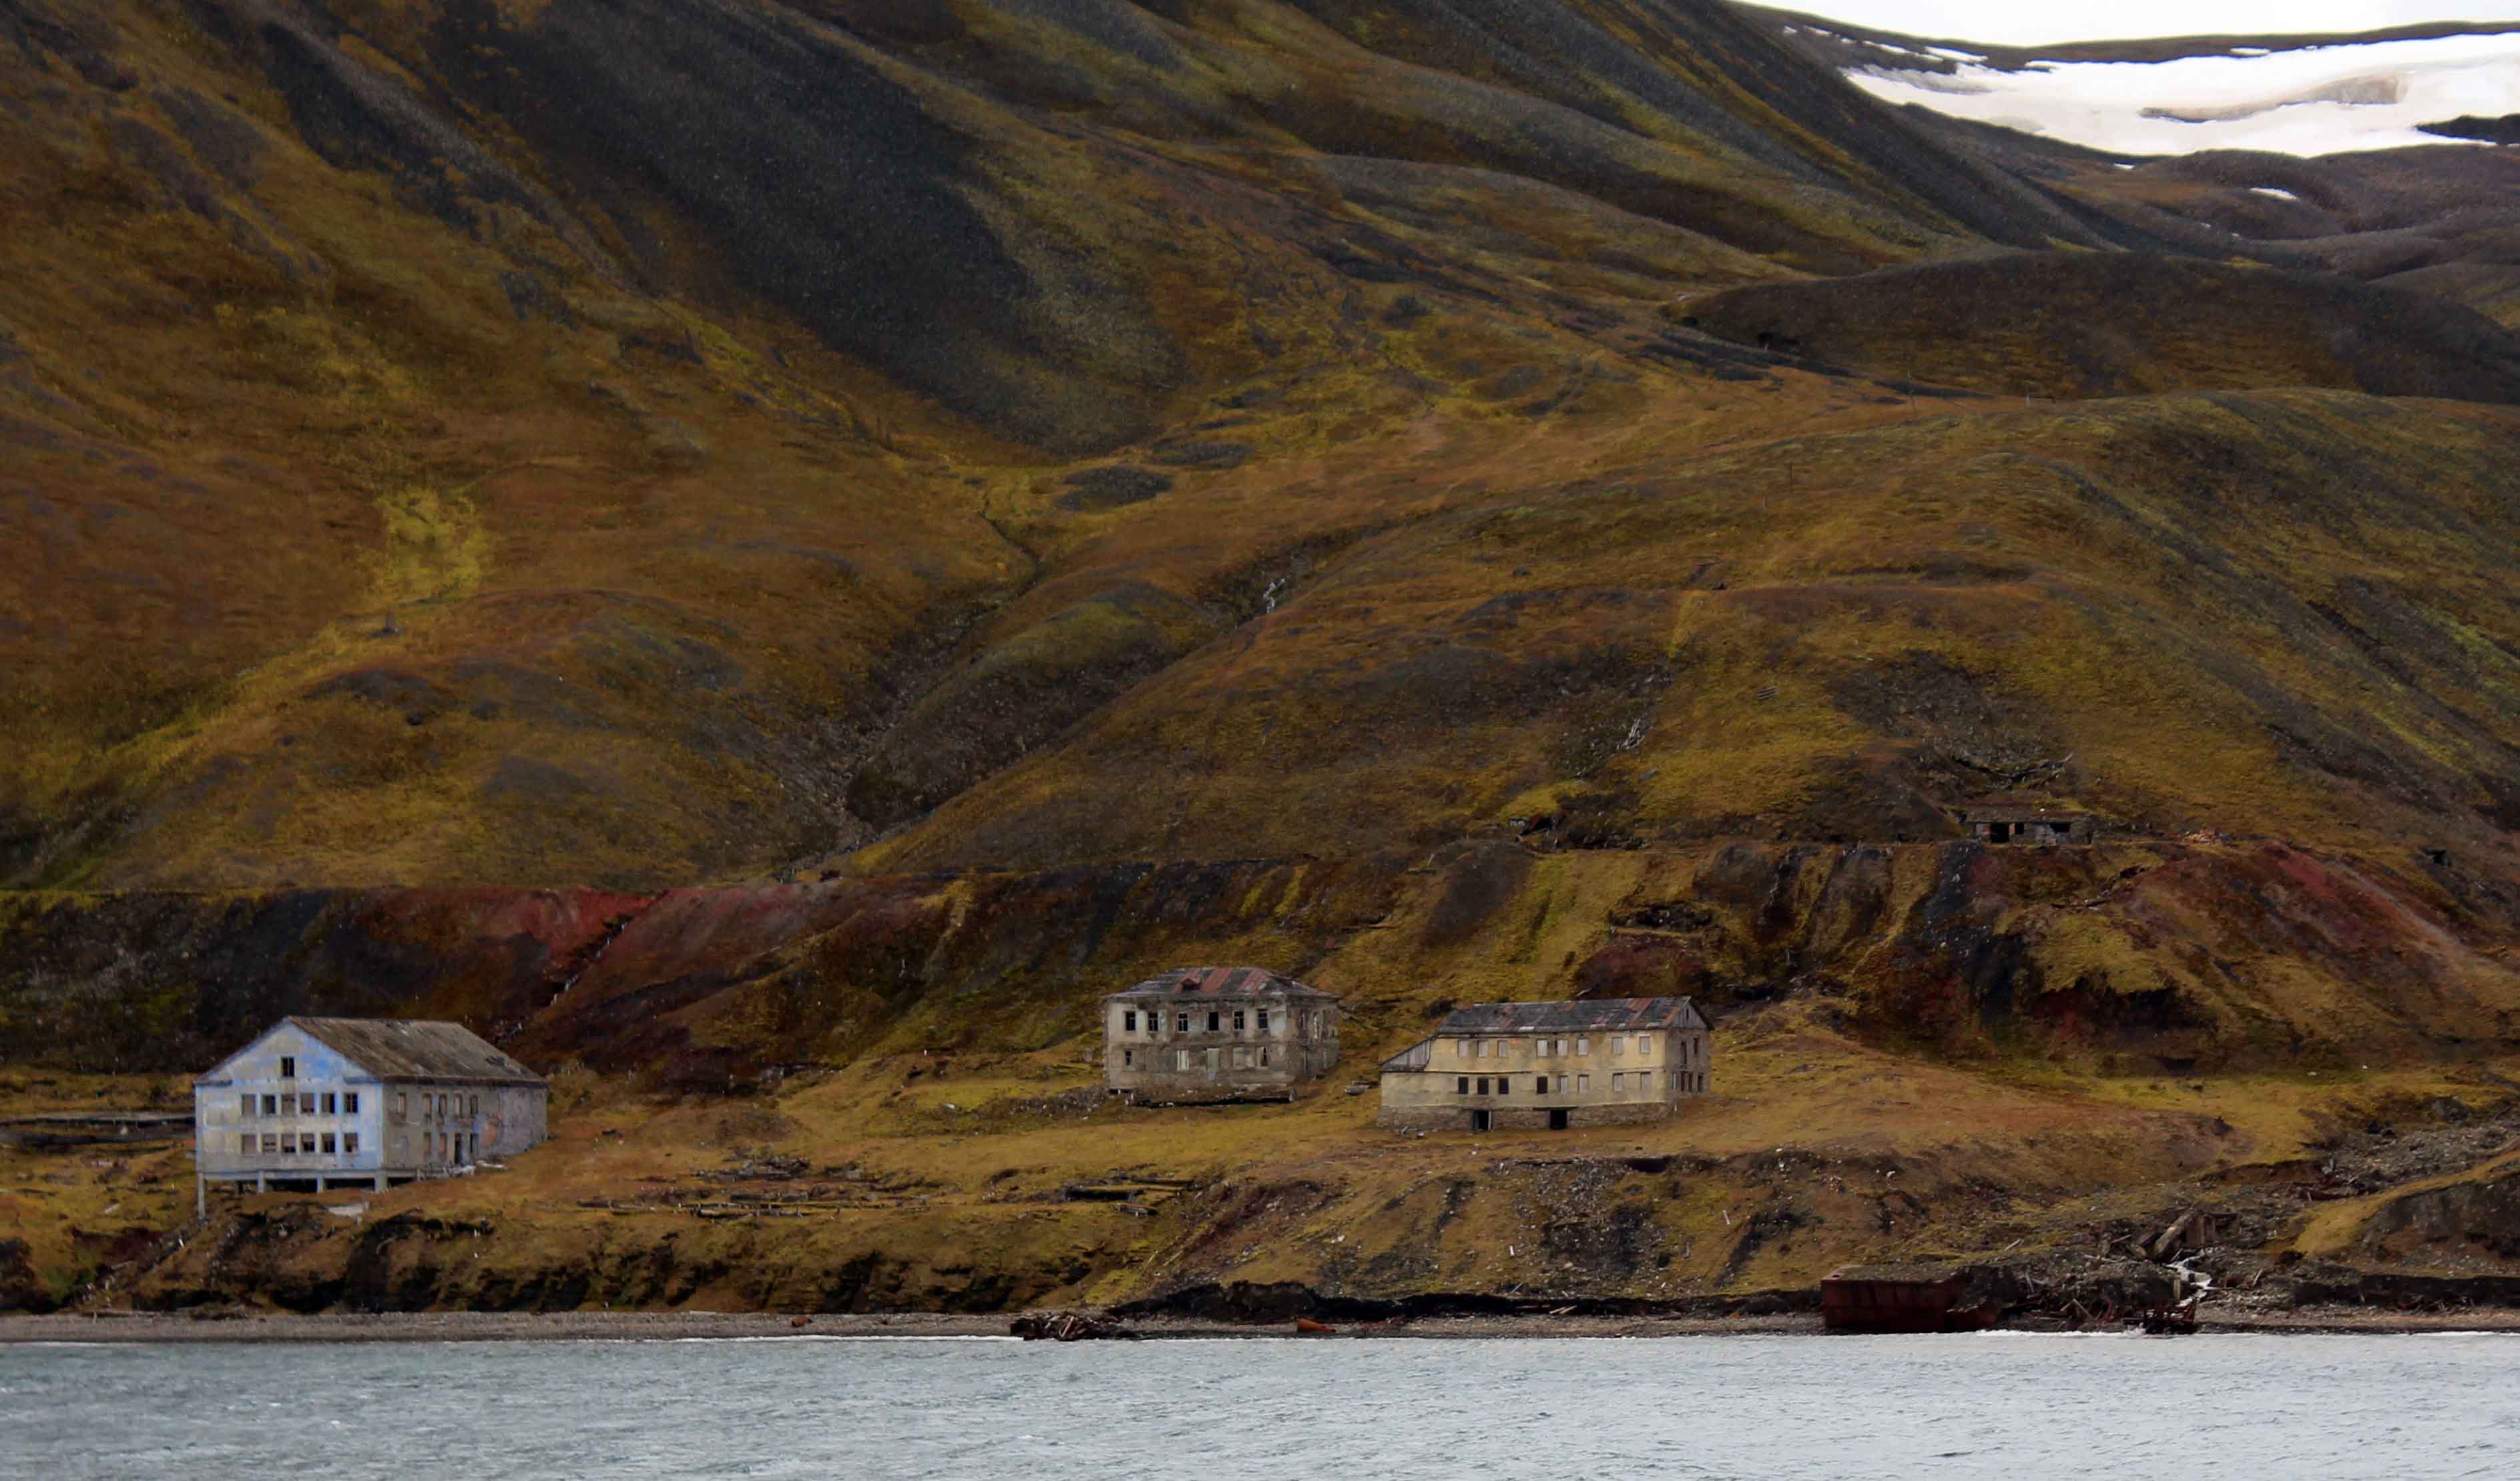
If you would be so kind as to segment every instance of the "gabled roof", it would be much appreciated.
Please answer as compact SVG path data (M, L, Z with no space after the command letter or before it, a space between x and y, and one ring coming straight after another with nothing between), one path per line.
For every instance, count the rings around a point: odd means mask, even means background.
M1573 1031L1608 1032L1632 1029L1703 1029L1708 1026L1688 998L1666 997L1640 999L1589 1000L1473 1005L1453 1010L1435 1031L1438 1036Z
M290 1016L257 1038L257 1043L281 1026L293 1026L381 1079L410 1078L543 1085L543 1078L462 1026L453 1022L430 1020L367 1019Z
M1282 974L1253 966L1202 966L1174 969L1108 996L1114 999L1168 999L1193 996L1216 997L1277 997L1337 1002L1337 996Z
M1972 799L1958 804L1958 808L1966 822L2009 823L2041 821L2057 822L2080 821L2092 818L2092 814L2077 808L2034 798L1999 795Z

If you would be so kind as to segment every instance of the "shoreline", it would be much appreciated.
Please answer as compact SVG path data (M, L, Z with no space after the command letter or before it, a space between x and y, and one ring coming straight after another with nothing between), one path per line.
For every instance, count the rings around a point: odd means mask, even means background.
M843 1338L1009 1338L1009 1315L580 1312L533 1314L472 1312L192 1317L171 1313L112 1313L0 1316L0 1344L97 1344L681 1341ZM1640 1338L1821 1335L1817 1315L1748 1318L1484 1316L1431 1317L1392 1323L1338 1323L1329 1333L1297 1334L1291 1323L1249 1325L1178 1318L1141 1319L1126 1325L1146 1340L1591 1338ZM2204 1333L2278 1335L2329 1334L2520 1333L2520 1309L2423 1314L2332 1308L2205 1318ZM1993 1328L1998 1333L2065 1334L2059 1326L2029 1324Z

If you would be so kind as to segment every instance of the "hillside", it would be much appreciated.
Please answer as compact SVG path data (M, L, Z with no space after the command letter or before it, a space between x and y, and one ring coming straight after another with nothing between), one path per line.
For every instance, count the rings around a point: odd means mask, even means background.
M505 1176L394 1192L356 1230L280 1200L225 1209L180 1251L157 1238L190 1209L178 1152L60 1161L0 1147L1 1299L197 1303L996 1305L1157 1295L1232 1279L1382 1298L1512 1287L1735 1302L1860 1256L2101 1251L2204 1200L2228 1206L2235 1272L2281 1255L2464 1279L2507 1259L2465 1242L2500 1194L2481 1140L2509 1118L2520 996L2520 380L2507 148L2134 160L1878 103L1769 15L1709 0L950 0L0 1L0 1101L29 1109L149 1098L287 1010L453 1015L561 1078L560 1138ZM1347 1086L1452 1002L1581 992L1690 992L1717 1011L1724 1092L1673 1126L1481 1149L1390 1142ZM1251 959L1349 995L1352 1063L1316 1100L1187 1118L1101 1104L1090 1068L1095 999L1168 965ZM2031 790L2103 819L2098 849L2013 853L1965 840L1956 803ZM1123 1174L1181 1191L1144 1222L1059 1191ZM1513 1235L1550 1204L1619 1214L1620 1234ZM721 1217L728 1189L810 1203L811 1230ZM2388 1132L2360 1179L2313 1172Z

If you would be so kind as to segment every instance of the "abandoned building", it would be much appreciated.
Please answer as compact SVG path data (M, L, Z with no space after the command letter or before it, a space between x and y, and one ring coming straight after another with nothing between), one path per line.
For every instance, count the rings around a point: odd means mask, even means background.
M2092 815L2034 800L1993 796L1965 803L1958 809L1962 823L1972 837L1983 843L2002 845L2088 845L2096 841L2097 820Z
M1332 1070L1339 1057L1340 1001L1337 996L1280 974L1252 966L1205 967L1172 970L1105 998L1104 1059L1106 1087L1113 1093L1159 1102L1294 1098L1297 1088Z
M1476 1005L1457 1010L1428 1038L1382 1064L1378 1125L1397 1130L1558 1129L1665 1119L1688 1097L1710 1092L1709 1024L1686 997Z
M546 1138L547 1085L542 1078L458 1024L435 1021L292 1017L283 1019L196 1082L197 1206L205 1206L208 1185L313 1189L351 1186L379 1189L522 1151Z

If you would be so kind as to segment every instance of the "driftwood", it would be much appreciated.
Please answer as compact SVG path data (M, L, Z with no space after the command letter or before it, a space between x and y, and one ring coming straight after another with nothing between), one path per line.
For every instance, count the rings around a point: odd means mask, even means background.
M1011 1322L1010 1334L1028 1341L1051 1340L1065 1342L1092 1340L1136 1340L1140 1335L1102 1313L1078 1312L1029 1313Z

